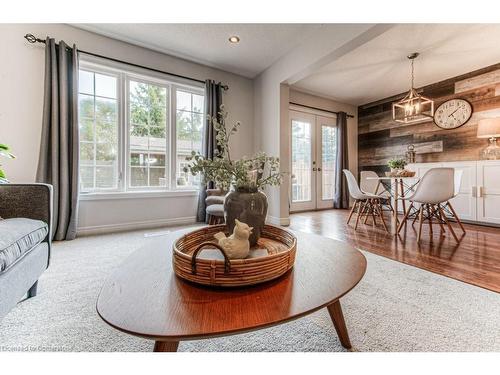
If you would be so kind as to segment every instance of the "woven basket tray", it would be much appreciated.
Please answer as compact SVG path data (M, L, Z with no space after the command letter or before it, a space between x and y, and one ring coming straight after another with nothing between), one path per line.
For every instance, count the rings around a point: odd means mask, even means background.
M225 225L213 225L186 234L173 243L173 265L174 271L179 277L198 284L223 287L235 287L252 285L272 280L282 275L292 268L295 260L297 239L292 233L277 227L265 225L257 245L251 248L249 256L245 259L229 260L222 249L217 245L213 234L227 230Z

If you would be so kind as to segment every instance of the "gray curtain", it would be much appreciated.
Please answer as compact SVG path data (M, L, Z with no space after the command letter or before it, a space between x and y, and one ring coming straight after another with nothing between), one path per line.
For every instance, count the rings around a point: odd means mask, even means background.
M75 238L77 225L78 191L78 166L79 148L78 125L78 54L75 44L71 49L61 40L57 46L54 39L47 38L45 50L45 72L43 118L40 151L36 181L53 185L53 230L52 235L55 240L70 240Z
M217 148L216 139L216 133L207 117L209 116L219 118L218 114L220 110L220 106L222 105L222 93L223 91L221 83L216 83L212 80L206 80L205 85L205 124L203 132L202 145L202 155L206 158L213 158ZM206 222L206 207L205 200L207 196L206 189L209 188L214 188L213 182L209 182L208 186L203 184L200 188L198 201L197 220L199 222Z
M348 169L348 154L347 131L347 116L345 112L339 112L337 115L337 122L336 155L335 178L335 191L333 204L334 208L349 208L349 196L347 186L347 182L342 169Z

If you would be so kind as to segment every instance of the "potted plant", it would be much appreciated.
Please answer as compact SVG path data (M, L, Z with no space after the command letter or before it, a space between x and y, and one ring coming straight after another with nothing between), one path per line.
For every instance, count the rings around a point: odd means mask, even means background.
M10 147L5 144L1 144L0 142L0 156L12 159L16 158L15 157L11 152L10 154ZM1 167L1 163L0 165L0 183L7 183L9 182L6 177L4 170Z
M262 189L267 186L276 186L281 185L283 174L279 171L280 167L279 158L269 156L261 152L249 158L244 157L235 161L231 156L230 139L237 132L242 123L237 122L228 129L225 123L228 114L221 104L219 115L220 121L215 117L208 117L210 123L214 128L217 134L216 139L217 149L213 159L205 158L198 152L194 152L186 159L191 163L183 170L194 175L201 173L204 182L213 181L219 189L230 192L226 195L224 206L226 224L230 233L233 233L236 218L254 228L249 239L252 246L256 244L264 225L268 206L267 198Z
M407 162L405 159L401 158L393 158L389 160L387 164L391 168L391 172L400 172L404 169L407 164Z

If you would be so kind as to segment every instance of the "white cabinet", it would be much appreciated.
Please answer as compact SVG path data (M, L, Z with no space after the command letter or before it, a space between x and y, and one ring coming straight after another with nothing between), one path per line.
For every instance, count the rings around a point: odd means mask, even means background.
M446 167L451 167L457 170L463 170L462 179L460 189L458 195L450 201L453 207L457 213L460 219L473 221L476 220L477 212L477 206L475 194L475 190L477 185L477 166L475 161L470 162L452 162L444 163Z
M415 171L417 177L421 178L429 169L440 167L449 167L463 171L462 180L460 190L458 195L450 201L461 220L484 222L489 223L500 224L500 161L484 160L486 161L467 161L432 163L416 163L408 165L408 169Z
M482 161L477 163L477 220L482 222L495 223L500 224L500 161Z

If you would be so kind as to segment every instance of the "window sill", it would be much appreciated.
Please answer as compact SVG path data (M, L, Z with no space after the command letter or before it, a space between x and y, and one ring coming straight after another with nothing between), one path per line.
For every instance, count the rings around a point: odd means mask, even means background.
M198 196L198 190L176 190L174 191L140 191L118 192L113 192L79 193L79 201L109 200L122 199L136 199L159 198L170 198L179 197Z

